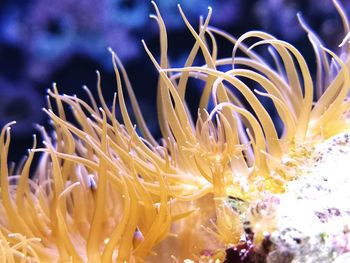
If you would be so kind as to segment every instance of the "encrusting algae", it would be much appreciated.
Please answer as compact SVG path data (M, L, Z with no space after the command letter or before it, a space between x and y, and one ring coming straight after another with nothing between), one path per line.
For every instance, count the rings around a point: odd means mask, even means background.
M334 5L340 14L346 35L341 45L342 52L340 56L322 46L321 41L299 15L300 22L307 33L316 54L317 70L315 85L305 60L295 47L266 33L258 31L248 32L237 39L216 28L208 26L212 11L210 7L207 18L201 21L199 33L190 25L180 7L180 13L195 42L183 68L171 68L167 59L168 42L165 26L157 7L154 3L156 15L150 16L158 22L160 33L160 62L156 60L144 42L144 46L159 74L157 97L158 117L162 138L159 143L147 128L124 68L115 53L111 49L117 84L117 91L110 109L104 100L99 72L97 85L100 103L96 102L87 88L90 101L86 102L74 96L59 94L55 84L49 92L48 107L44 110L52 121L54 133L50 136L43 127L39 127L45 148L37 148L37 139L25 160L16 167L9 167L7 158L10 142L11 123L3 128L0 139L1 163L0 262L154 262L225 262L227 248L239 248L244 243L250 243L257 256L264 257L264 240L275 229L274 216L275 195L283 193L287 182L298 178L298 166L309 158L316 144L349 129L348 112L350 105L347 95L350 87L350 37L349 22L340 4L335 0ZM187 84L190 78L200 79L204 84L196 121L192 119L185 98ZM279 136L268 110L260 100L264 97L271 101L283 124L283 133ZM223 38L233 45L232 57L219 58L216 37ZM132 123L124 99L125 89L130 99L141 135L136 132L136 126ZM254 47L267 44L273 60L272 65L256 52ZM40 154L40 160L34 174L30 174L34 154ZM201 53L205 61L204 66L193 66L193 61ZM253 90L244 80L255 82L265 91ZM258 38L258 42L250 46L243 43L247 38ZM66 118L67 106L74 116L74 122ZM116 118L116 107L120 109L122 120ZM214 109L209 108L209 101L213 101Z

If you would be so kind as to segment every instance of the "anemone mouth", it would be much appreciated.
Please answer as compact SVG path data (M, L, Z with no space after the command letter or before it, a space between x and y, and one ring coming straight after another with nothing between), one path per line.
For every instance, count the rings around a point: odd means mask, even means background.
M295 47L266 33L258 31L249 32L236 39L224 32L208 25L212 11L209 7L207 18L201 21L198 33L189 23L180 6L179 11L195 42L183 68L171 68L167 56L168 43L166 29L156 4L152 2L157 13L151 16L158 23L160 34L160 61L156 60L144 41L145 50L159 73L157 100L159 124L163 139L160 143L151 135L136 99L126 72L117 55L110 49L116 77L117 90L110 108L104 100L99 71L97 77L98 103L85 87L90 101L86 102L74 96L60 95L55 84L48 92L48 107L44 110L51 120L54 132L51 136L39 125L44 147L38 149L36 140L26 159L16 169L7 165L11 123L5 126L0 137L1 176L0 213L0 256L11 262L23 259L33 262L58 260L70 262L120 262L208 260L229 261L232 250L257 254L262 258L269 256L270 246L278 244L272 238L279 224L276 220L280 205L279 197L284 195L289 184L299 180L306 160L310 160L315 148L328 138L349 130L348 113L349 103L347 96L350 85L348 62L324 47L304 21L300 20L314 47L318 65L318 75L326 71L325 78L318 78L319 98L314 103L314 85L306 61ZM196 78L203 82L197 119L190 115L185 97L189 78ZM233 45L232 58L218 58L217 35L223 38ZM283 125L283 131L279 134L265 101L270 102ZM125 90L130 100L141 134L137 133L124 99ZM268 46L273 61L272 65L255 51L256 46ZM333 1L344 23L345 30L349 29L346 16L338 2ZM30 177L31 166L35 154L40 154L40 161L35 173ZM206 65L194 65L195 58L201 54ZM248 47L244 42L249 38L257 38L258 42ZM253 91L248 82L256 83L258 87ZM116 107L121 111L121 119L116 118ZM68 118L67 107L72 112L73 120ZM348 48L347 36L341 46ZM210 99L214 105L213 109L208 106Z

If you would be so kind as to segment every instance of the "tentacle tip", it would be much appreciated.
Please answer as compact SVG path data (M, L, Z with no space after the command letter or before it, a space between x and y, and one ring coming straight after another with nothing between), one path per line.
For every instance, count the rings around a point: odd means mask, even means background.
M112 47L108 46L110 47L107 47L107 50L113 55L115 53Z
M151 3L152 5L156 6L156 5L155 1L152 0Z

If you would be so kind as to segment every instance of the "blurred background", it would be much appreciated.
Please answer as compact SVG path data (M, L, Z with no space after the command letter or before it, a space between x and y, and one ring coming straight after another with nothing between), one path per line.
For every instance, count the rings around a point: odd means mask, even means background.
M157 74L142 46L140 39L144 39L154 54L158 55L158 28L156 22L149 18L149 14L154 12L151 2L142 0L1 0L0 5L0 127L15 119L17 123L12 130L12 145L9 159L18 161L32 143L32 134L36 133L35 124L39 123L48 126L47 118L41 108L46 106L46 90L52 86L52 81L57 83L60 93L73 94L86 98L85 93L81 87L86 84L94 93L96 84L96 68L101 72L103 91L109 104L115 91L115 82L110 55L106 47L112 47L125 65L146 120L152 130L157 134L158 130L156 116L155 101ZM177 9L177 3L181 4L182 8L194 27L198 28L199 15L207 15L207 5L213 8L211 24L224 30L235 36L239 36L245 32L254 29L263 30L296 45L311 62L312 71L313 52L296 17L296 12L301 12L308 23L321 37L327 47L337 47L343 36L341 21L330 0L184 0L158 0L157 3L167 27L169 40L169 56L172 66L182 66L194 42L193 38L188 31ZM220 42L223 54L230 56L232 47ZM191 91L190 98L197 99L201 89L195 87ZM350 0L340 0L346 10L350 10Z

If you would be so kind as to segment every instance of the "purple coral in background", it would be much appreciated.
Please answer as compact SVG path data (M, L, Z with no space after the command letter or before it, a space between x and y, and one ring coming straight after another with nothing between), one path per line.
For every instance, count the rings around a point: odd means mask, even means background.
M331 0L320 0L316 1L312 0L301 1L287 0L257 0L253 6L253 12L261 30L266 30L275 35L277 35L288 41L299 41L306 35L296 18L296 13L301 12L306 17L308 22L312 28L316 29L321 38L328 43L329 46L336 47L342 39L341 40L342 35L339 31L342 27L341 22L333 5ZM350 10L350 1L342 1L345 10Z
M33 0L30 5L22 7L9 7L2 20L2 40L10 43L23 49L27 59L27 74L33 79L40 79L45 78L59 67L63 65L73 56L77 54L89 57L104 64L106 60L106 49L109 45L116 49L122 59L128 59L138 54L137 42L132 36L130 32L130 28L125 25L121 26L114 22L109 15L107 1L98 1L100 2L69 0L60 1L38 0Z
M258 20L262 25L265 30L274 31L275 34L279 34L283 37L289 40L294 40L300 37L304 33L298 22L295 18L298 11L297 3L296 1L276 0L259 0L254 6L254 12Z
M0 122L0 126L3 127L7 123L17 119L18 124L13 127L13 133L16 135L23 136L23 135L27 136L27 130L35 123L41 122L43 115L41 110L38 106L39 101L43 103L43 99L40 93L32 87L20 81L12 82L8 81L4 79L0 78Z
M141 44L135 37L136 33L147 31L149 8L149 3L144 1L107 0L95 1L63 0L59 1L43 0L31 0L25 5L7 4L3 9L0 27L0 41L8 43L24 50L27 61L27 73L31 79L36 80L46 78L58 68L65 64L74 55L82 55L90 58L111 69L110 61L106 59L106 48L110 46L115 50L123 61L127 61L136 57L141 50ZM213 5L219 15L225 10L226 15L214 16L213 21L219 23L229 23L237 20L240 0L224 1L220 5L211 0L204 1L185 1L181 2L189 17L197 19L199 15L205 14L208 5ZM177 28L184 23L179 19L175 1L157 1L160 7L166 15L165 20L170 30Z
M182 19L178 16L178 10L176 6L178 2L186 12L191 22L195 24L198 20L198 17L205 14L208 6L211 6L215 11L211 20L211 24L219 24L222 26L227 25L231 26L238 22L238 21L241 16L240 10L242 10L241 0L224 0L219 2L211 0L193 1L182 0L178 1L173 1L161 0L157 2L158 7L159 5L160 10L164 10L166 15L164 18L165 23L166 23L170 30L182 28L183 23Z
M8 80L0 76L0 127L2 127L8 123L15 120L17 124L12 127L12 136L15 141L16 139L16 149L8 154L11 161L19 161L22 157L21 151L29 148L32 144L32 135L34 132L35 123L43 123L44 115L41 109L45 103L43 95L34 87L29 83L23 81L25 80Z
M139 68L145 59L136 59L143 50L140 39L144 37L151 38L157 36L158 30L150 20L148 14L152 12L149 2L138 0L103 0L99 1L79 0L31 0L25 1L1 1L0 16L0 70L3 77L12 81L21 78L28 87L19 87L24 85L3 84L0 91L7 94L6 97L19 98L17 94L28 95L40 109L45 103L41 100L35 100L37 91L44 93L47 88L51 86L50 81L54 80L63 86L70 87L85 84L93 85L95 81L84 83L76 83L76 79L88 79L83 76L79 78L80 74L92 75L86 73L82 73L80 64L89 65L92 69L102 69L112 75L112 68L106 47L112 47L127 67L131 62ZM213 18L214 22L228 25L232 22L237 21L240 0L226 0L219 4L212 0L198 1L180 1L193 24L198 24L198 17L207 13L207 6L211 5L218 11ZM170 34L183 26L183 22L178 14L177 2L161 0L157 2L165 15L165 20ZM29 136L34 130L23 121L27 129L20 129L23 135ZM4 110L0 114L1 120L8 120L3 114ZM11 116L18 113L14 111L6 115ZM20 127L21 118L17 118L19 123L15 126ZM147 90L140 93L148 95ZM32 87L36 87L35 93ZM184 53L179 50L179 54ZM1 126L5 123L1 122Z
M2 5L0 12L0 45L5 43L21 50L25 57L25 78L37 81L50 80L50 75L77 55L86 57L100 64L107 70L111 70L110 62L106 53L106 48L110 46L115 50L124 63L136 59L142 49L139 39L145 37L150 38L157 33L157 28L150 26L148 15L151 11L148 2L141 0L104 0L98 1L80 0L30 0L24 4L19 1L5 1ZM331 6L331 0L309 1L271 0L251 0L247 1L237 0L224 0L219 3L213 0L194 0L190 1L179 1L193 25L198 22L198 16L206 14L207 6L211 6L215 11L210 23L230 28L241 28L243 32L254 27L266 30L289 41L296 41L305 35L295 16L296 12L301 11L312 21L319 23L320 33L332 40L333 35L329 29L340 22L335 19L335 10ZM157 4L165 15L164 19L170 34L179 30L183 24L176 7L177 1L158 0ZM251 24L241 23L243 14L249 16Z

